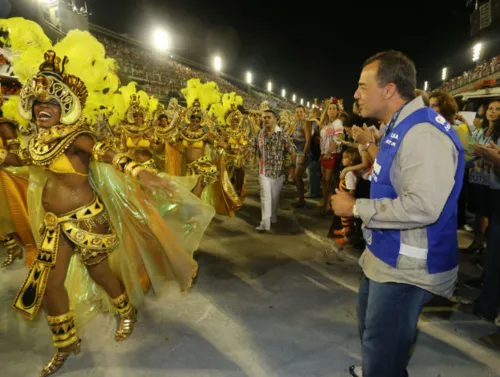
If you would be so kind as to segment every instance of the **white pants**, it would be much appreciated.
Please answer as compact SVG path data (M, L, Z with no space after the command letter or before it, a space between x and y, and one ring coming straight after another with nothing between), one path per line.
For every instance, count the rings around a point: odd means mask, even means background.
M279 207L280 199L280 194L284 183L285 175L278 178L269 178L264 175L260 174L259 177L261 204L262 217L261 226L266 229L270 229L271 225L271 222L277 222L277 211Z

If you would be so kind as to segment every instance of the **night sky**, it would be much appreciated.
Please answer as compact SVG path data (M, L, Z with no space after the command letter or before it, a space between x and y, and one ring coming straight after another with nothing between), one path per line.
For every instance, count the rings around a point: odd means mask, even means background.
M453 76L472 66L470 51L473 42L469 36L469 10L465 6L465 0L371 1L362 6L360 1L336 1L322 2L308 1L299 6L288 5L283 1L221 1L191 0L171 1L149 0L87 0L92 14L91 21L120 33L126 33L140 40L147 40L154 26L159 24L173 35L173 53L208 64L215 52L220 53L226 63L223 71L243 79L246 69L254 72L254 83L264 87L269 78L273 81L275 93L285 87L288 92L311 101L314 97L339 96L349 101L355 90L361 65L365 59L376 52L388 49L401 50L415 61L418 72L418 84L421 88L427 79L433 88L439 84L441 68L446 65Z

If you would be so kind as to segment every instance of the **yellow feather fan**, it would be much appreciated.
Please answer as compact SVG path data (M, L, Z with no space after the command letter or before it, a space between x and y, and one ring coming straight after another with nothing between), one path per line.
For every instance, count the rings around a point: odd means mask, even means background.
M12 61L16 75L21 83L26 82L34 73L38 72L39 65L43 62L43 53L52 47L51 41L44 33L42 28L36 23L22 18L11 18L7 19L0 19L0 28L8 30L8 36L6 40L1 40L11 48L14 54Z
M10 96L8 100L4 101L2 108L3 117L10 120L16 121L20 125L25 128L28 126L28 122L25 118L21 117L18 110L19 98L18 96Z
M186 99L187 107L191 107L196 99L200 102L201 109L205 111L209 106L216 103L220 101L221 94L216 83L214 82L208 82L202 85L199 79L195 78L187 81L187 87L181 90L182 93Z
M99 112L109 112L113 105L114 93L118 89L119 79L115 73L117 66L115 60L105 57L105 48L96 38L86 31L72 30L56 45L52 46L49 39L45 36L40 26L33 22L20 18L0 19L0 26L9 30L8 41L14 55L12 63L14 71L22 84L38 73L40 64L44 62L44 53L51 49L55 51L58 57L62 59L66 56L68 60L64 68L64 73L76 76L84 82L88 92L85 108L82 113L82 117L92 121Z

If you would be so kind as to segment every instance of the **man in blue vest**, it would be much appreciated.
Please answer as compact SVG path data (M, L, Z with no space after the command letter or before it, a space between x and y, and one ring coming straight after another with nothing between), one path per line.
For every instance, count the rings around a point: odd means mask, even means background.
M370 199L355 199L342 193L332 196L332 208L338 216L354 216L362 219L367 246L359 262L364 274L358 295L358 314L362 344L362 367L350 367L350 374L355 377L408 377L407 367L411 348L416 336L418 318L424 304L429 301L433 294L448 297L453 293L458 271L457 202L461 187L464 170L463 150L459 140L450 124L436 112L425 106L421 97L415 98L416 70L412 61L400 52L386 51L369 58L364 64L355 97L358 101L362 116L375 118L387 125L372 171ZM367 142L363 149L376 148L372 142Z

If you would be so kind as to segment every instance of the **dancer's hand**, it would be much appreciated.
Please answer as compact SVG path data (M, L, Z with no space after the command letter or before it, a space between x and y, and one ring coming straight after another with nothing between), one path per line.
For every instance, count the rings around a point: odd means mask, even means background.
M155 173L145 170L139 172L137 177L142 186L147 190L151 192L158 189L164 191L170 196L172 196L178 192L178 191L173 181L169 179L164 177L160 177Z

